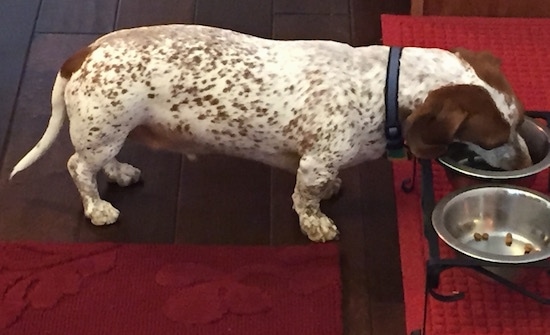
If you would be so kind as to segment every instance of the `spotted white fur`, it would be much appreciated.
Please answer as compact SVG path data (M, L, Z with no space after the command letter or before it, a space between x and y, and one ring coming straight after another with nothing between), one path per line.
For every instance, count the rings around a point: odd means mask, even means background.
M341 181L337 176L340 169L382 156L385 151L383 94L386 77L388 46L353 47L332 41L277 41L258 38L222 29L189 25L166 25L117 31L100 38L89 46L90 53L68 79L58 74L52 93L52 117L43 138L14 168L11 177L36 161L50 147L61 127L66 113L70 120L70 136L76 150L66 165L81 195L86 216L96 225L112 224L120 213L111 204L101 199L97 189L96 174L100 169L113 181L123 186L136 182L141 177L138 169L114 159L128 136L137 136L152 146L176 150L190 156L215 152L256 160L297 173L296 186L292 197L302 230L313 241L333 240L339 234L332 220L320 211L319 201L338 192ZM435 49L405 48L402 55L399 94L400 107L411 110L423 103L429 92L445 85L470 84L485 87L508 122L513 123L518 114L517 107L508 103L504 94L493 88L477 76L474 70L449 51Z

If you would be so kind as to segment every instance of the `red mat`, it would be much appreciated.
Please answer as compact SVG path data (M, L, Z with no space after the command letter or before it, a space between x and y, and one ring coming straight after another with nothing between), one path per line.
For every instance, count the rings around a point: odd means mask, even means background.
M550 19L451 17L430 17L382 15L382 34L384 44L389 45L449 48L461 46L475 50L489 50L502 59L502 66L518 96L523 102L526 108L532 110L550 110L550 33Z
M336 245L331 244L284 247L215 247L172 245L65 244L13 243L0 243L0 334L7 334L184 334L188 335L197 334L300 334L333 335L342 333L340 270Z
M419 17L384 15L382 19L382 32L384 44L393 45L450 48L461 46L477 50L490 50L503 60L503 68L516 92L528 110L550 110L550 34L544 33L550 30L550 19L451 17ZM531 334L550 335L550 307L539 304L488 280L481 281L456 268L443 273L440 285L441 292L466 291L466 298L460 302L442 303L430 298L427 325L427 335L494 335ZM396 196L407 327L408 331L421 328L422 322L425 273L418 269L424 269L427 258L427 246L422 230L419 187L411 194L404 194L400 188L401 181L410 176L411 168L409 163L394 163L394 185ZM434 166L434 188L437 200L451 189L439 166ZM537 290L546 296L550 296L550 279L543 275L535 275L527 287ZM544 191L548 177L546 173L540 176L533 188ZM453 254L450 248L442 245L442 256L449 257Z
M466 292L466 298L457 302L440 302L430 297L428 305L427 335L546 335L550 334L550 306L542 305L487 279L472 276L466 270L452 269L442 273L439 291L449 294L454 291ZM427 253L427 244L423 234L420 201L420 187L418 183L413 193L407 194L401 190L401 181L411 176L411 162L400 162L393 165L400 247L406 315L406 324L408 332L421 328L424 304L425 271L418 271L425 268L425 262L428 258ZM550 297L550 276L534 271L526 287L542 294L546 297ZM451 190L441 167L434 163L434 188L436 201ZM545 172L537 179L533 188L542 191L546 190L548 176ZM442 257L454 257L454 252L448 247L440 243Z

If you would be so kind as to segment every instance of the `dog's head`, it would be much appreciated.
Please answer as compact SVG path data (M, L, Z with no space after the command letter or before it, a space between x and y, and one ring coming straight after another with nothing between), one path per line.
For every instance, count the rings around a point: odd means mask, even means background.
M466 84L444 86L430 92L425 100L405 121L405 140L411 151L416 157L429 159L438 157L446 153L448 146L455 141L463 142L492 166L507 170L524 168L532 164L525 140L517 133L517 128L523 121L524 108L515 95L500 68L500 61L488 52L474 52L464 49L457 49L454 53L475 70L478 77L486 83L493 93L483 86Z

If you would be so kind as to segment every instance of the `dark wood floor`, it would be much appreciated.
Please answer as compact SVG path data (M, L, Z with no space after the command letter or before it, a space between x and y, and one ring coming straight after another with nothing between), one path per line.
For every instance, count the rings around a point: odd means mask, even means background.
M296 216L291 209L292 175L256 163L220 156L202 157L197 163L189 163L176 154L152 151L129 143L122 151L122 159L142 168L145 180L143 184L124 189L101 182L100 192L123 212L120 222L110 227L93 227L83 216L80 200L65 167L71 148L66 130L43 159L8 183L8 175L13 166L41 136L50 115L49 92L58 67L66 57L101 34L120 28L151 24L179 22L204 24L229 28L255 35L283 39L331 39L358 45L378 43L380 38L379 13L407 13L409 5L407 0L135 0L1 0L0 5L0 208L0 239L79 242L108 241L147 243L254 244L280 245L309 243L299 230ZM404 314L396 224L389 163L382 160L363 164L343 172L344 190L340 198L323 203L325 210L337 223L341 231L342 272L344 287L344 314L345 334L404 334Z

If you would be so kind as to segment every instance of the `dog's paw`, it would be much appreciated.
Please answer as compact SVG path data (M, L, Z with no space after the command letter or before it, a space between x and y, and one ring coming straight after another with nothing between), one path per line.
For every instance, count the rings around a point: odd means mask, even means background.
M125 163L118 163L115 165L106 166L104 170L105 174L111 183L115 183L123 187L128 186L135 183L139 181L141 176L141 171L129 164Z
M321 194L321 199L326 200L331 198L339 193L341 188L342 182L341 178L336 178L330 182L327 186L326 190Z
M104 225L108 225L112 224L117 221L120 211L113 206L108 202L100 199L99 200L93 201L89 201L85 209L85 214L91 221L93 225L99 226Z
M324 242L333 240L337 238L339 234L338 230L332 219L321 213L315 215L305 215L300 217L300 226L303 233L307 235L310 240L314 242Z

